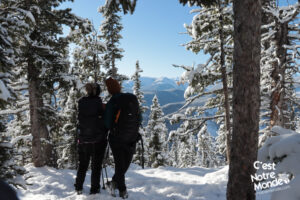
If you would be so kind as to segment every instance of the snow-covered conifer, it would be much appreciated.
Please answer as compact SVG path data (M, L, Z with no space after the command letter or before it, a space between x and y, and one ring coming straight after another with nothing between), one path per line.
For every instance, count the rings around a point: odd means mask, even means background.
M15 144L10 141L13 139L10 131L13 127L15 132L20 131L28 131L26 124L27 120L21 121L19 119L17 127L10 126L16 121L12 116L12 114L19 114L23 111L21 107L17 113L11 107L17 104L18 93L12 85L18 78L18 74L17 69L22 69L18 62L19 62L22 48L24 45L22 38L30 29L30 26L35 22L32 19L30 14L14 1L4 0L0 2L0 78L0 149L1 153L0 160L1 165L0 178L16 186L24 187L24 181L18 177L26 172L20 165L21 164L18 159L21 151L15 149Z
M185 107L200 98L207 98L206 103L200 108L195 107L192 118L197 118L197 112L199 119L200 113L207 111L214 111L214 117L210 120L218 120L220 124L225 124L226 136L223 142L227 148L225 157L229 157L230 131L230 104L232 81L233 37L233 14L231 4L229 4L225 1L219 1L219 3L211 7L204 7L203 8L191 11L197 13L194 17L191 25L185 25L188 34L192 37L192 41L191 41L185 45L187 49L197 53L201 51L209 55L207 62L196 67L180 66L187 71L182 75L180 83L185 83L186 81L189 85L185 92L186 103Z
M169 136L169 140L171 144L171 149L169 153L169 159L171 164L175 167L188 167L195 166L197 161L196 157L197 153L196 146L196 139L194 135L192 134L187 134L186 132L190 130L190 125L189 121L184 121L176 131L172 131Z
M139 67L139 61L137 61L136 64L136 70L134 74L131 78L131 79L134 83L134 85L132 89L133 90L133 94L137 97L139 104L141 115L143 115L148 108L147 106L143 105L145 102L143 93L141 90L141 88L140 73L144 71ZM139 143L137 146L136 153L133 158L133 162L137 164L141 165L142 155L142 147ZM144 149L146 145L147 146L149 146L145 143L146 141L145 139L144 141L145 135L145 129L142 127L140 127L139 132L141 135L144 143ZM143 122L140 123L143 124ZM145 149L144 150L145 152Z
M298 3L287 7L285 6L280 7L274 3L265 7L264 10L269 15L269 23L263 25L262 43L263 44L261 63L261 113L261 121L260 126L264 128L261 131L260 143L264 142L270 132L271 126L278 125L287 128L291 128L295 129L295 108L297 105L297 99L295 95L295 90L293 78L298 71L299 73L299 65L298 61L299 57L298 43L299 39L298 35L296 34L299 30L298 26L294 23L300 10Z
M75 88L73 86L68 94L68 98L66 102L64 107L62 109L64 123L60 131L60 135L62 139L59 141L58 152L59 152L58 167L61 168L76 169L77 167L77 140L76 142L77 136L77 102L79 98L78 96L79 92L75 90L77 89Z
M200 160L201 166L206 167L214 167L218 165L217 154L219 152L216 152L215 143L213 138L207 130L207 128L206 124L204 124L201 129L198 133L197 136L198 142L197 146L198 150L198 158L200 158Z
M27 34L24 34L23 40L25 44L22 50L22 66L25 66L28 82L28 86L30 110L31 129L32 139L32 146L33 162L35 166L56 165L56 161L55 154L53 150L53 143L52 139L58 131L60 124L60 120L57 114L57 107L55 107L55 91L58 87L63 86L64 79L62 79L63 74L67 72L68 68L67 55L68 51L67 48L68 42L66 38L62 36L63 30L63 24L72 27L78 26L84 23L82 19L72 14L70 9L59 10L55 9L59 6L60 2L54 0L48 1L22 1L16 0L19 7L27 12L27 15L34 23Z
M105 81L103 79L104 73L103 69L100 68L104 66L104 61L101 56L106 52L106 45L102 42L100 37L95 28L91 25L93 31L89 34L82 34L82 31L78 30L71 31L69 35L77 45L74 49L72 53L73 57L73 66L75 67L80 71L79 76L80 80L84 83L91 81L101 83Z
M120 33L123 28L122 24L121 23L121 17L117 13L121 10L117 7L110 7L107 5L111 2L107 1L105 5L101 7L100 7L98 11L103 15L104 21L100 24L101 37L106 45L106 52L104 56L103 55L104 65L105 69L106 67L107 73L106 77L111 77L121 82L127 79L127 77L122 75L118 74L118 70L116 66L116 61L121 59L123 57L122 52L123 54L124 50L118 47L120 40L122 37Z
M137 98L139 102L140 108L141 113L143 114L148 108L149 107L142 105L145 104L144 95L142 91L141 90L141 86L140 73L144 72L143 71L140 67L139 65L139 61L136 61L136 70L134 74L131 78L131 79L134 83L132 90L133 90L133 94L136 95Z
M163 166L167 164L167 158L168 146L167 137L168 131L165 123L163 117L164 114L159 104L157 96L155 95L152 101L152 105L150 110L150 114L148 124L146 128L146 137L149 138L148 155L148 165L151 167L156 167Z

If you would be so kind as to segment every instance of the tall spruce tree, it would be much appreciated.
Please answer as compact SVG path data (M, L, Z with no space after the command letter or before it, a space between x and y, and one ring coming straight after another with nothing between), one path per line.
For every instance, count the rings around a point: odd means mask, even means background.
M148 124L146 128L146 132L145 133L147 138L149 138L148 155L148 166L157 168L155 167L163 166L167 164L167 150L168 152L167 146L168 148L167 137L168 131L165 124L163 117L163 113L161 108L159 104L157 96L155 94L152 101L152 105L150 110L150 114Z
M53 144L52 137L56 133L60 125L60 121L57 115L56 109L53 105L53 97L55 94L55 84L63 85L62 74L68 71L67 52L68 41L64 37L60 36L63 29L62 24L72 27L84 22L79 18L72 14L70 9L56 10L60 3L56 1L16 1L21 9L25 10L34 22L34 24L28 33L24 35L24 40L25 46L22 50L22 63L26 68L28 84L30 111L30 119L32 139L32 152L34 165L38 167L46 165L56 166L55 152L53 150Z
M262 8L260 0L233 0L234 24L234 29L233 84L233 123L231 149L230 154L229 177L227 188L227 199L234 200L246 199L251 200L255 200L255 195L254 186L251 177L255 172L253 165L257 158L258 135L259 127L260 88L259 84L260 78L261 28L261 12Z
M270 130L273 126L278 125L286 128L295 130L295 109L297 105L297 100L295 96L294 78L295 74L299 72L299 63L298 65L299 52L297 45L299 39L295 33L299 31L298 26L294 24L300 11L298 3L293 5L281 7L274 2L273 3L265 7L264 10L268 14L269 18L268 24L264 24L262 28L264 32L262 39L263 46L261 64L261 94L262 92L261 116L262 120L261 125L265 128L260 132L264 133L260 139L260 143L264 141L269 136Z
M124 76L117 73L118 70L116 66L116 61L121 59L123 57L122 52L123 54L124 50L118 47L120 40L122 37L120 33L123 28L123 27L120 21L121 21L121 17L117 14L120 10L119 8L115 8L111 6L109 8L107 5L108 1L107 3L103 6L99 8L99 12L103 15L104 19L100 26L101 36L105 43L107 48L106 51L105 55L103 56L104 64L105 69L106 67L107 73L106 77L111 77L119 81L120 82L127 79L128 78Z
M15 70L22 68L17 64L21 54L21 50L24 45L22 41L23 34L25 34L29 31L34 20L32 20L30 13L23 9L14 1L4 0L0 2L0 77L0 149L1 153L0 154L0 178L16 186L24 187L24 183L20 182L21 179L19 177L25 173L24 168L20 167L21 162L18 162L18 158L19 152L15 150L14 143L11 143L12 135L9 133L12 128L11 124L13 120L11 118L14 111L10 108L17 99L18 95L16 89L12 85L17 77L17 71ZM17 126L13 129L17 131L21 128ZM8 123L9 119L12 121ZM20 127L26 129L25 127Z
M298 27L293 24L299 9L297 4L286 7L279 7L275 2L273 2L264 7L264 11L268 14L269 20L262 27L263 34L262 37L262 42L263 46L261 64L261 95L262 93L261 116L262 120L260 125L265 128L260 131L262 134L259 142L260 146L271 134L270 130L273 125L278 125L295 130L295 108L297 104L297 100L295 97L295 90L293 78L299 69L297 61L298 59L296 44L298 40L294 33L297 32Z
M140 77L142 76L139 74L143 72L139 65L139 61L136 61L136 70L131 79L134 83L132 90L133 90L133 94L136 95L137 99L138 99L141 115L143 115L148 108L147 106L143 105L145 102L143 93L141 90L141 82ZM143 164L141 163L143 158L142 157L143 150L141 144L138 144L137 148L136 149L136 153L133 158L133 162L139 165ZM139 133L141 134L142 138L145 138L145 129L142 127L139 128ZM149 146L146 144L144 144L144 146ZM140 123L143 124L143 122Z
M148 108L148 107L142 104L145 104L144 96L142 91L141 90L141 79L140 81L141 75L139 74L143 72L144 71L140 68L139 61L136 61L136 70L134 74L131 78L131 79L134 83L132 90L133 90L133 94L136 95L140 106L140 110L143 115Z
M185 25L188 34L192 37L192 41L191 41L185 45L187 49L197 53L202 51L210 56L204 65L198 65L197 68L182 66L186 71L181 78L181 82L188 82L189 86L185 93L186 102L187 102L186 106L197 99L210 95L210 97L206 104L202 108L203 111L208 110L217 109L215 120L219 123L220 126L225 126L225 130L220 131L220 134L226 136L221 138L224 139L220 145L224 146L222 143L227 147L224 156L229 160L230 132L230 123L231 119L230 112L231 108L230 108L232 81L232 64L233 56L232 52L233 48L233 29L232 22L233 24L232 6L226 1L219 1L219 4L212 6L203 6L201 9L193 10L192 13L198 13L194 17L191 25ZM210 89L207 88L217 84L217 87Z

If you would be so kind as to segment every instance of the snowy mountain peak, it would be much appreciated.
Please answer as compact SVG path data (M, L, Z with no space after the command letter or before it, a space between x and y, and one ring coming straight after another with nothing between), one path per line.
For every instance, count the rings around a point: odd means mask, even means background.
M183 85L177 85L178 78L173 78L161 77L157 78L149 77L141 77L141 89L144 91L153 91L176 90L185 90L187 86ZM131 80L127 81L126 80L123 84L125 91L131 91L133 86L133 81Z

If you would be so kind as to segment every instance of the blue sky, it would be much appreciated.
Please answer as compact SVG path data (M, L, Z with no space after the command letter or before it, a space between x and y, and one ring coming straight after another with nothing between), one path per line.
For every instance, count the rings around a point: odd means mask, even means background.
M182 69L174 68L171 64L186 65L198 64L205 62L205 57L202 53L197 55L185 49L186 48L180 45L192 39L188 35L179 33L185 32L184 23L190 24L194 14L189 13L192 8L180 5L178 0L138 0L136 9L133 15L120 13L122 18L123 29L121 33L123 37L119 46L125 50L124 55L121 61L117 63L120 73L130 76L134 73L136 60L139 60L140 66L144 71L141 76L160 77L167 77L171 78L180 76L183 71ZM89 18L94 24L97 29L98 29L103 19L100 13L97 12L97 8L104 4L105 0L74 0L74 2L63 3L62 7L71 7L74 13L84 18Z

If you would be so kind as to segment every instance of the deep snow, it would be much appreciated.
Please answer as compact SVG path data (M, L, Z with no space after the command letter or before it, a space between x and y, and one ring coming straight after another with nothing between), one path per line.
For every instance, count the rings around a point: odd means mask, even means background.
M139 166L132 164L126 175L126 179L129 195L128 200L199 200L207 199L208 200L225 200L228 167L226 167L211 169L196 167L182 169L170 167L162 167L155 169L148 168L143 170ZM89 195L90 179L90 171L88 171L82 195L78 195L75 193L73 185L76 173L76 170L58 170L48 167L36 168L31 165L27 165L25 168L30 172L26 176L33 176L27 180L31 185L28 186L26 191L22 189L18 190L18 194L21 200L56 200L60 199L71 200L91 200L95 199L108 200L116 200L121 198L115 198L110 196L108 191L101 189L101 194L93 195ZM108 176L111 177L113 170L108 167Z
M226 200L226 189L228 170L228 166L213 169L197 167L185 168L162 167L155 169L150 168L142 169L139 166L132 164L126 175L126 179L129 195L128 200ZM57 200L61 199L66 200L117 200L122 198L115 198L110 195L107 190L101 189L101 194L89 195L90 181L90 171L88 171L82 195L77 195L74 190L73 184L76 175L76 171L67 169L59 170L49 167L35 168L31 164L24 167L30 172L25 176L32 176L26 181L32 185L27 186L27 190L19 189L17 192L21 200ZM269 200L270 193L257 195L257 200ZM111 177L114 169L108 168L108 176Z

